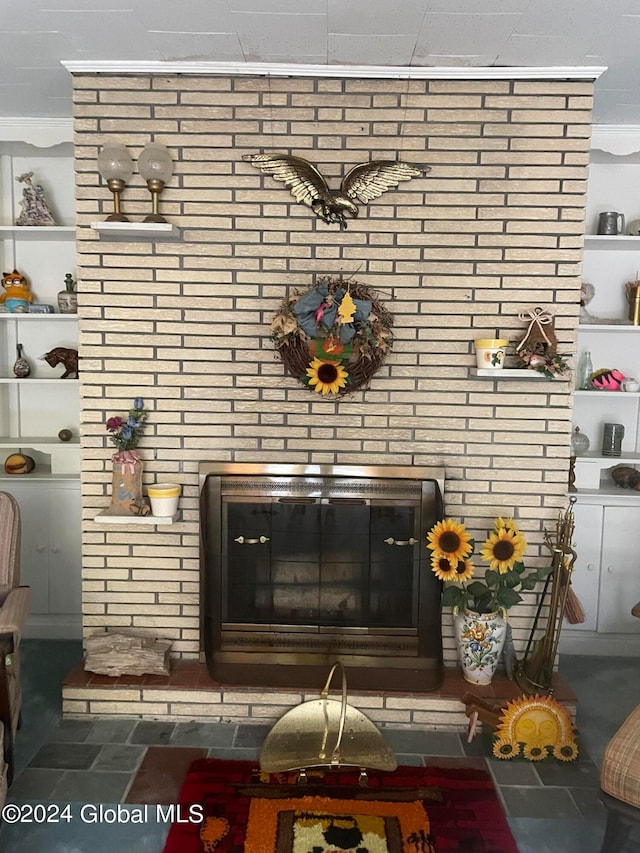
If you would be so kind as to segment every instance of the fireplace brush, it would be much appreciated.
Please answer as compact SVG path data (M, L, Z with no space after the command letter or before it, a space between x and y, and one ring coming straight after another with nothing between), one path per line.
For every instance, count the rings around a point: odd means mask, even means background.
M522 661L516 666L515 679L519 686L528 694L542 692L552 695L552 682L553 666L558 647L563 616L567 606L572 571L577 555L572 546L572 540L574 532L574 518L573 507L576 501L576 497L571 497L566 511L558 516L554 537L545 530L545 543L552 554L552 570L546 579ZM550 585L551 593L545 630L542 636L533 647L534 639Z

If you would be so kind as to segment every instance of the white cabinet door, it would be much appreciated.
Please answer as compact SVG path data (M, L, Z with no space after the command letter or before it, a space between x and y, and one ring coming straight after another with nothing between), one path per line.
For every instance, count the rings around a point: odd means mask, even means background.
M31 614L47 614L49 609L49 528L47 490L26 482L12 482L2 483L2 487L13 495L19 503L21 516L21 544L20 551L21 559L20 580L21 584L30 586L32 590L32 599Z
M53 614L81 614L81 504L79 488L57 488L52 486L48 491L49 517L49 590L48 611Z
M20 506L21 514L21 583L32 587L32 601L31 614L44 616L62 614L79 615L81 611L81 518L79 483L72 482L58 485L33 482L3 482L3 488L14 495Z
M631 609L640 599L640 509L636 507L604 507L603 541L598 619L598 633L640 633L640 619L631 616Z
M572 577L572 588L579 600L585 614L585 622L576 624L564 623L565 628L587 631L595 631L597 627L599 586L604 508L600 505L582 504L578 503L574 506L575 526L575 537L577 556Z

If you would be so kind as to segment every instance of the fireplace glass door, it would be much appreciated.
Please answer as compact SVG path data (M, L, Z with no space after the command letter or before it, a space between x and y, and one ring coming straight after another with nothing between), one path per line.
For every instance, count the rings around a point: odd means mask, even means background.
M416 628L419 555L419 502L396 504L385 501L320 498L245 500L223 499L223 530L227 531L222 554L226 557L222 591L222 622L244 624L380 628Z

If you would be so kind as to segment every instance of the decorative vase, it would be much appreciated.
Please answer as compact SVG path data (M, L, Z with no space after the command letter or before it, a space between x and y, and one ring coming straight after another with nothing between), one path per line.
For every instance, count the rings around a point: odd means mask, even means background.
M75 282L70 272L65 275L65 289L58 292L57 299L59 312L63 314L77 314L78 302L77 293L75 289Z
M146 504L146 500L143 496L142 476L143 470L143 462L138 458L133 458L129 451L129 459L121 461L117 458L120 454L114 454L113 462L111 503L107 511L108 515L140 515L142 509Z
M490 684L497 668L506 638L506 611L481 614L465 609L455 614L454 623L457 648L464 679L472 684L485 685Z
M16 346L17 357L13 367L13 372L16 377L21 378L27 378L31 373L31 366L28 360L23 356L23 345L19 342Z

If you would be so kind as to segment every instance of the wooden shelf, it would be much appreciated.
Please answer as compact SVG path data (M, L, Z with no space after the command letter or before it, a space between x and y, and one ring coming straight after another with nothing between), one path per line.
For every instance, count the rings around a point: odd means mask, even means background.
M94 518L94 523L105 525L121 525L125 524L144 525L171 525L177 521L179 514L178 512L173 516L154 516L150 515L146 516L124 515L110 515L105 512L97 514Z
M101 221L103 222L91 222L90 227L99 233L101 237L109 239L140 240L169 240L178 239L181 230L176 226L170 223L121 222Z
M499 380L539 380L556 381L563 378L559 377L552 379L534 370L515 368L500 368L496 369L486 368L473 368L471 372L473 376L480 378L489 378Z
M74 225L50 226L30 226L0 225L0 235L5 234L17 237L23 237L27 239L57 239L69 236L75 236L76 227Z
M640 325L638 326L631 324L626 320L618 324L613 322L609 323L595 324L581 324L577 327L579 332L613 332L617 333L640 332Z
M603 398L605 399L618 397L633 398L640 396L640 392L611 391L603 390L599 391L595 390L574 390L574 396L587 396L595 398Z
M0 377L0 384L35 384L57 382L72 385L78 385L80 380L69 378L63 379L59 376L48 378L41 378L30 376L25 378L11 377Z
M78 319L78 314L47 313L12 312L4 311L0 310L0 320L32 321L50 321L71 320L77 323Z
M622 235L585 235L585 248L636 251L640 251L640 236Z

